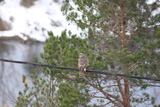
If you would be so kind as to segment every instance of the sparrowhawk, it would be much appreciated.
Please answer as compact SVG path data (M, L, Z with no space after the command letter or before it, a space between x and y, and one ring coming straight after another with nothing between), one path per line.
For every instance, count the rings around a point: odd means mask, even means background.
M80 53L79 56L78 63L78 67L80 72L79 73L79 78L84 78L84 72L85 72L87 67L89 66L89 62L86 56L82 53Z

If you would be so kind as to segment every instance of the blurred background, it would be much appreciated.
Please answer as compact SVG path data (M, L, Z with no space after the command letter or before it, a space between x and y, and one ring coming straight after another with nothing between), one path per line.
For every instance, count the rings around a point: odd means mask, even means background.
M67 28L68 29L73 30L73 32L76 32L76 28L72 26L69 26L61 12L61 10L62 0L1 0L0 3L0 58L13 60L34 62L33 61L33 60L36 56L39 60L41 60L40 55L41 52L43 52L44 43L45 41L48 36L47 31L53 31L55 35L60 35L63 30ZM24 65L4 62L0 62L0 106L14 106L15 104L16 99L18 95L18 92L24 88L22 81L22 74L29 75L29 73L33 71L33 66ZM28 80L28 84L30 82L29 78Z

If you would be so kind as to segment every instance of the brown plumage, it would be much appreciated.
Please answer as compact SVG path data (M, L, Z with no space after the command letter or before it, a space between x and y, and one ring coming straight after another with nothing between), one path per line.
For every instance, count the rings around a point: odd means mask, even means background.
M89 65L89 63L87 57L82 53L80 53L79 56L78 63L78 67L80 71L79 72L79 78L84 78L84 73L86 70L86 69Z

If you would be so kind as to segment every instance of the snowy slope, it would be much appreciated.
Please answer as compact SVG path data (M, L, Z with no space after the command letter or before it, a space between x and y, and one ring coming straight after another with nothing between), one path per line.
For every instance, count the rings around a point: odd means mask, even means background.
M60 10L61 8L62 3L60 2L53 2L53 0L39 0L35 2L35 5L29 8L26 8L20 5L20 0L5 0L5 3L1 6L0 7L0 15L2 18L3 19L8 22L11 23L12 27L12 30L6 31L0 31L0 36L11 36L18 35L24 39L26 39L26 36L25 38L24 34L36 39L37 40L44 41L48 35L47 36L47 31L53 31L55 35L60 35L61 31L62 31L67 28L68 29L72 29L73 33L76 33L77 31L76 27L74 26L68 26L68 24L65 19ZM13 21L9 19L13 18Z
M74 25L70 25L70 27L62 14L60 10L61 8L62 2L52 2L55 0L40 0L36 1L32 7L28 8L26 8L20 5L20 0L5 0L5 2L4 4L0 6L0 16L6 21L10 23L11 23L12 29L13 30L7 31L0 31L0 36L12 36L17 35L24 39L27 39L25 35L24 37L24 34L36 39L36 40L45 41L46 37L48 37L47 32L48 31L53 31L55 35L60 35L61 31L62 31L65 29L71 30L73 32L71 33L77 34L78 32L78 31ZM158 11L157 9L153 14L153 15L157 14L160 10L160 7ZM152 3L152 0L149 0L148 2L149 4ZM13 18L13 21L9 19ZM58 0L61 1L63 0Z

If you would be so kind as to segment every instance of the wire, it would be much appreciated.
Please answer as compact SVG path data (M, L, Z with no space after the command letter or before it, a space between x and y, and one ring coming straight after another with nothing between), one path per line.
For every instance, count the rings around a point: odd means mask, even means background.
M37 66L48 67L61 69L74 70L79 71L79 69L74 68L62 67L53 65L41 64L29 62L20 61L10 60L4 59L0 59L0 61L7 62L16 63L23 64L27 64Z
M109 75L118 76L131 78L142 79L149 80L160 81L160 79L156 78L144 77L131 75L121 74L108 72L104 71L90 70L86 70L86 72L93 73L102 74ZM41 64L29 62L20 61L10 60L4 59L0 59L0 61L13 63L26 64L37 66L47 67L54 68L62 69L69 70L73 70L78 71L80 70L76 68L62 67L53 65Z

